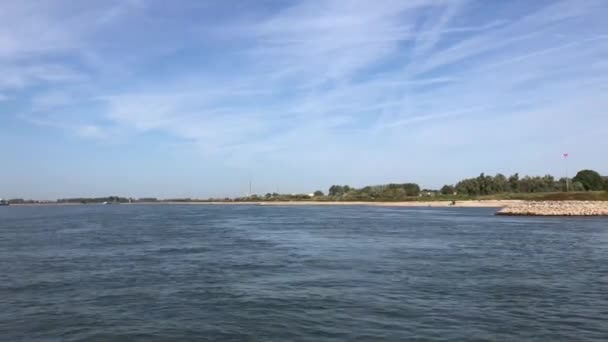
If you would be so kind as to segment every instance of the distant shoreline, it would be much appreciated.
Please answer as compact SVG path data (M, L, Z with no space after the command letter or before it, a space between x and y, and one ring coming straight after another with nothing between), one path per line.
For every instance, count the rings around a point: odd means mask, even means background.
M454 205L452 201L413 201L391 202L375 202L353 201L329 201L325 202L321 201L316 201L270 202L259 202L256 204L263 206L300 206L304 205L331 206L371 206L394 207L493 207L498 208L522 202L519 200L464 200L462 201L455 201Z
M455 201L455 205L450 201L412 201L390 202L375 202L353 201L237 201L228 201L174 202L169 201L163 202L141 202L131 203L109 204L110 205L248 205L271 206L369 206L392 207L482 207L499 208L523 202L522 200L463 200L461 201ZM31 204L14 204L10 206L78 206L105 205L101 203L35 203Z
M204 205L213 206L255 206L278 207L331 206L352 206L420 208L497 208L496 215L522 216L608 216L608 201L585 201L507 200L476 200L444 201L412 201L390 202L338 201L309 201L303 200L301 201L193 201L188 202L172 201L122 203L118 204L87 203L43 203L15 204L10 206L90 206L141 205L145 206L180 205L200 206Z

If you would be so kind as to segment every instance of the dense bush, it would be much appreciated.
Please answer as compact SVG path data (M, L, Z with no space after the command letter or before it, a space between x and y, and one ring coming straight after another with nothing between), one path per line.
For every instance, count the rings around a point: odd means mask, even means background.
M530 193L559 192L568 190L573 191L592 191L605 189L608 190L608 178L603 178L596 171L588 170L581 170L572 180L568 181L564 178L557 180L551 175L539 176L526 176L522 178L516 173L507 178L503 174L498 174L494 176L488 176L483 173L479 176L475 178L464 179L456 184L454 188L458 194L471 196L490 195L502 193ZM443 194L449 194L450 185L445 185L440 192Z
M565 179L555 180L553 176L549 175L532 177L528 176L521 178L517 173L507 178L503 174L498 174L494 176L489 176L482 173L479 177L473 178L465 179L457 183L455 187L456 192L472 196L485 195L489 195L508 192L515 193L526 193L545 192L562 191L565 187Z
M342 185L344 186L338 185L332 185L329 189L329 196L341 196L349 192L352 189L347 185Z
M329 196L335 197L346 200L358 200L362 201L373 200L385 200L390 201L406 199L408 197L414 197L420 195L420 187L414 183L404 183L402 184L389 184L385 185L369 186L359 189L352 188L347 185L342 186L338 185L334 185L329 188Z
M440 189L441 194L446 195L452 195L455 191L455 190L454 186L449 185L445 185Z
M573 179L574 182L580 182L583 186L585 190L590 191L604 190L604 180L601 175L597 172L592 170L580 170Z

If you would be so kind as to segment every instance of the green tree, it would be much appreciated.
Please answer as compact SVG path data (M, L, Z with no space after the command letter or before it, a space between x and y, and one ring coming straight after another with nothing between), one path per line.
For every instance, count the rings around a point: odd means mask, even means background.
M493 192L496 193L502 193L507 192L509 191L509 187L507 178L503 175L499 173L494 176L493 183Z
M445 185L440 189L441 194L446 195L452 195L455 191L455 190L454 186L450 185Z
M346 185L342 186L338 185L333 185L329 188L329 192L328 192L330 196L342 196L353 190L350 186Z
M583 186L586 191L592 191L603 190L604 186L604 181L599 173L595 171L591 170L580 170L573 179L573 182L580 182Z
M550 175L546 175L542 177L543 189L545 192L549 192L554 191L559 187L556 186L556 182L554 177Z
M508 178L509 190L511 192L516 193L520 191L519 186L519 175L520 174L516 173L514 174Z
M418 196L420 193L420 188L418 184L412 183L406 183L401 185L403 190L404 190L406 196Z
M329 193L330 196L338 196L343 194L344 192L344 190L342 186L338 185L332 185L329 189L328 193Z
M556 191L562 191L564 192L569 189L568 188L567 184L569 185L571 184L571 180L564 177L563 177L556 181L555 188Z
M318 190L314 192L314 196L316 197L320 197L324 196L324 193L322 191Z
M571 185L571 191L585 191L585 187L584 186L581 182L577 181L573 181Z
M479 188L478 194L482 195L486 195L487 194L488 182L484 173L482 172L477 178L478 189Z
M474 178L466 179L462 180L456 184L455 188L458 193L461 194L465 194L471 196L476 196L480 194L480 190L479 177L478 178Z

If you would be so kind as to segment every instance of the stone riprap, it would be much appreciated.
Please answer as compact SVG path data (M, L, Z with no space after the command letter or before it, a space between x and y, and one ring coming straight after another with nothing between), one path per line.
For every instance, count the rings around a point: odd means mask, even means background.
M532 216L608 216L608 201L527 201L525 202L511 204L498 211L497 215Z

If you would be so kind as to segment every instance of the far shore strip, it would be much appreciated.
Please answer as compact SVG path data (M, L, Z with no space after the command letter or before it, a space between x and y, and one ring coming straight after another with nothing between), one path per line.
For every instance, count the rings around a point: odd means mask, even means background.
M121 203L119 205L218 205L249 205L272 206L373 206L396 207L479 207L500 208L524 202L520 200L463 200L454 202L450 201L413 201L391 202L376 202L354 201L215 201L185 202L173 201L145 202ZM51 202L47 203L23 204L14 204L14 206L41 206L46 205L50 206L59 205L100 205L103 203L91 203L87 204L81 203L58 203Z
M418 201L384 202L344 201L235 201L199 201L185 202L173 201L121 203L121 205L202 205L235 206L250 205L274 207L285 206L363 206L386 207L411 207L460 208L498 208L497 215L530 216L608 216L608 201L537 201L515 200L463 200L459 201ZM60 206L103 205L100 203L82 204L78 203L41 203L37 204L15 204L15 206Z
M499 208L519 203L522 201L516 200L465 200L461 201L455 201L454 205L451 201L417 201L395 202L376 202L350 201L346 202L334 201L330 202L312 201L277 202L259 202L255 204L270 206L297 205L313 205L346 206L374 206L397 207L486 207Z
M354 201L241 201L236 201L232 202L224 201L188 202L173 202L143 203L144 204L163 204L220 205L249 205L272 206L373 206L396 207L486 207L499 208L521 203L521 200L465 200L461 201L456 201L454 205L451 201L413 201L391 202L376 202Z

